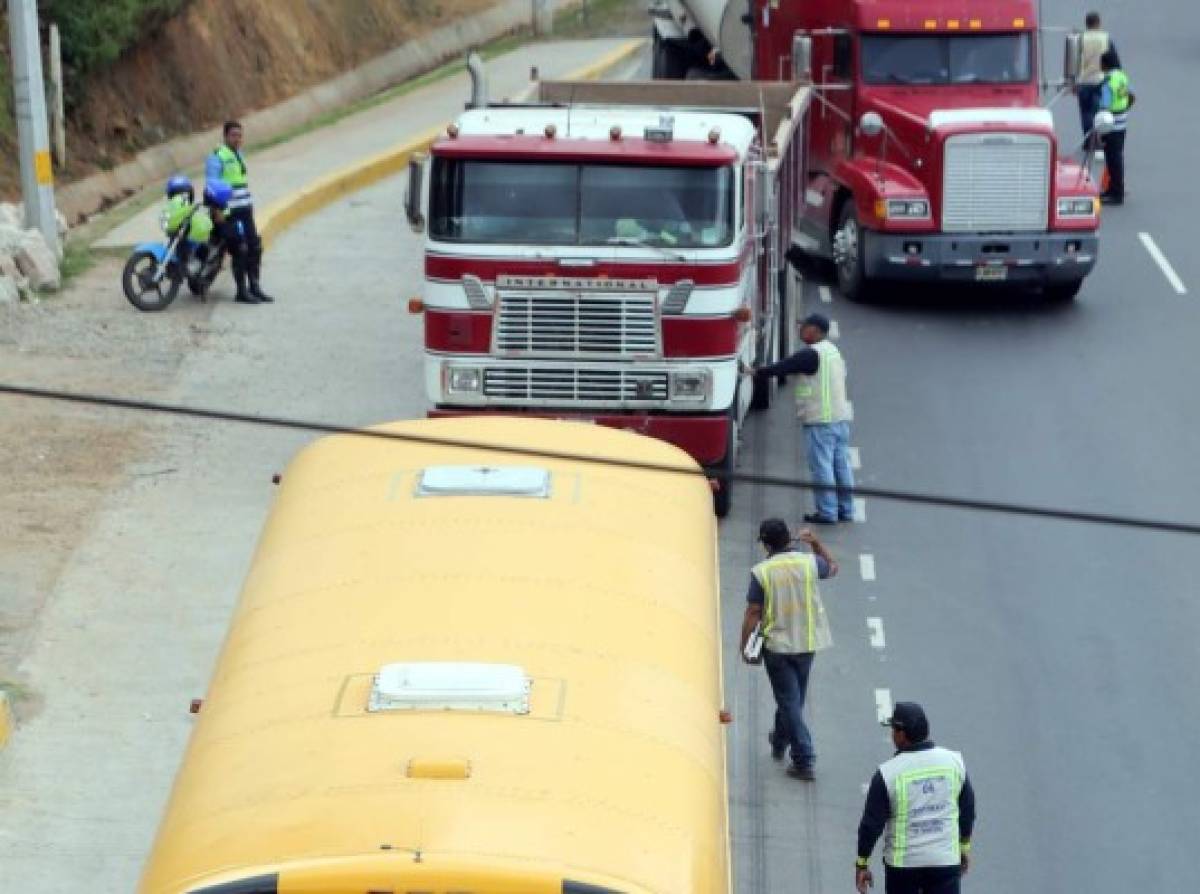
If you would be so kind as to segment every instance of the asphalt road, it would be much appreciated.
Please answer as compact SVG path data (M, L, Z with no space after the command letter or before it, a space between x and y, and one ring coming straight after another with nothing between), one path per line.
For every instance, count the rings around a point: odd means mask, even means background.
M842 575L825 588L836 644L818 659L810 691L820 777L811 785L790 781L766 754L770 699L765 675L730 661L729 692L737 717L731 742L739 894L764 891L849 892L862 785L891 750L876 724L876 691L926 704L936 740L964 752L980 801L974 865L965 888L971 892L1166 891L1190 887L1198 805L1193 767L1200 717L1192 684L1200 623L1195 568L1200 542L1194 538L866 500L866 523L840 527L827 538L844 565ZM818 278L805 283L805 304L836 319L847 360L864 485L1193 521L1200 520L1194 334L1200 327L1200 259L1189 239L1200 187L1192 174L1200 127L1180 102L1182 85L1200 83L1193 7L1177 0L1153 4L1113 3L1100 6L1139 95L1127 147L1130 193L1126 206L1105 211L1100 266L1074 305L1059 307L1016 297L906 291L871 305L850 304L833 291L825 303ZM727 643L736 636L756 520L769 513L798 518L805 500L792 493L744 489L721 532ZM749 426L742 470L803 475L805 467L787 400ZM1046 23L1074 25L1084 8L1045 0ZM1078 137L1075 103L1069 95L1057 107L1064 144ZM1143 232L1154 241L1188 291L1180 295L1144 245ZM1046 54L1055 69L1062 50L1052 39ZM873 567L873 581L861 573L864 555Z

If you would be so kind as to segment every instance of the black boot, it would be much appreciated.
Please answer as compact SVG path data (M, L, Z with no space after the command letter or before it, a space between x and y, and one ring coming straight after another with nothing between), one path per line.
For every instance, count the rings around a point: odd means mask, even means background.
M260 303L258 298L248 291L246 286L247 278L245 271L241 270L235 270L233 275L235 280L237 290L235 300L237 303L256 304Z
M251 275L249 290L252 296L257 299L259 303L272 303L274 298L262 290L258 276Z

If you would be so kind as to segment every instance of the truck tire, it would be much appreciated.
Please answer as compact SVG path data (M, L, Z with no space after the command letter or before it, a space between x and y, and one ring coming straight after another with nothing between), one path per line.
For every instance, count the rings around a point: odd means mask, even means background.
M652 78L658 80L683 80L687 73L687 67L684 55L680 48L660 36L656 28L652 28Z
M861 301L870 297L871 284L866 274L862 249L863 245L863 231L857 216L853 198L849 198L842 206L837 227L834 236L834 257L838 287L843 296L852 301Z
M752 391L750 405L750 410L766 410L770 408L773 390L770 376L758 375L753 377Z
M732 480L728 477L734 472L736 465L737 425L736 421L737 401L735 395L735 401L730 413L730 418L725 455L721 462L714 470L717 474L718 486L713 495L714 511L718 518L726 518L732 506Z
M1079 279L1063 283L1048 284L1044 289L1044 294L1047 299L1053 302L1061 302L1063 303L1071 301L1076 297L1082 288L1083 280Z
M791 341L794 322L792 318L796 300L796 271L789 261L785 259L784 264L784 269L781 274L784 286L781 290L781 302L779 311L778 356L781 359L791 356ZM777 384L782 387L787 383L788 377L785 373L777 376Z

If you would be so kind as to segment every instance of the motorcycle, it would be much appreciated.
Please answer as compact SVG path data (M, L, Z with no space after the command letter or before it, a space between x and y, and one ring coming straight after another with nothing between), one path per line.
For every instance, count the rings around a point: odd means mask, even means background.
M122 288L129 302L140 311L149 312L165 310L175 299L185 281L190 292L202 301L206 300L208 291L222 269L225 252L224 247L195 242L187 238L191 222L189 217L178 226L174 236L168 236L166 241L144 242L137 245L125 263L122 275ZM167 216L164 212L160 224L166 233ZM186 243L186 252L182 251Z

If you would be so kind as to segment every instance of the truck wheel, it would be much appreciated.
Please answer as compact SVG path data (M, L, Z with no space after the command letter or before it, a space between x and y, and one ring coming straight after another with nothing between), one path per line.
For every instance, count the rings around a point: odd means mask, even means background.
M736 464L737 428L736 418L736 395L734 406L731 410L725 455L719 466L715 469L719 486L714 493L714 510L717 518L725 518L729 513L732 503L732 481L730 477L734 472Z
M652 28L652 78L666 80L683 80L687 72L687 65L681 50L671 42L663 39L658 33L657 28Z
M753 382L750 406L750 410L765 410L770 408L772 397L772 386L771 377L763 375L753 376Z
M845 201L840 213L838 226L833 238L833 251L839 290L850 301L859 301L868 298L870 284L865 272L865 263L863 255L863 231L857 217L853 199Z
M1083 280L1079 279L1072 281L1047 285L1044 290L1044 294L1047 299L1054 302L1068 302L1074 299L1078 294L1082 288Z

